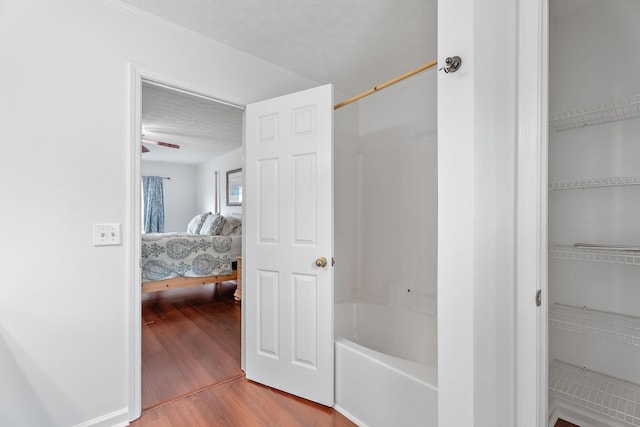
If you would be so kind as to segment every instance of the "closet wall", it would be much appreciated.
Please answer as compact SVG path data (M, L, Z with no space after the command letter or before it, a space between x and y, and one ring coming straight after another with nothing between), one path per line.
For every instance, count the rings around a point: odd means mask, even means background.
M636 0L593 1L577 3L552 1L550 27L549 216L549 347L550 373L549 384L550 412L583 425L597 425L594 419L605 425L640 425L640 299L640 251L575 248L574 243L635 246L640 249L640 99L640 3Z

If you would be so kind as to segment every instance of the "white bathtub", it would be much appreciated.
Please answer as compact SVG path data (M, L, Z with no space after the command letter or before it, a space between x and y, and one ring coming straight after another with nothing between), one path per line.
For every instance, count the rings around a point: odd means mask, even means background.
M378 427L389 426L414 426L437 427L437 329L435 316L420 311L391 307L387 305L352 302L336 304L335 311L336 339L336 409L360 426Z

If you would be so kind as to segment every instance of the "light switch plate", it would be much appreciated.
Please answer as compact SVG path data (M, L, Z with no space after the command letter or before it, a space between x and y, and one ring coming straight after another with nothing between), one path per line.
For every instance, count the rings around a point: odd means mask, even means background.
M94 246L121 245L121 224L117 223L111 223L109 224L94 224Z

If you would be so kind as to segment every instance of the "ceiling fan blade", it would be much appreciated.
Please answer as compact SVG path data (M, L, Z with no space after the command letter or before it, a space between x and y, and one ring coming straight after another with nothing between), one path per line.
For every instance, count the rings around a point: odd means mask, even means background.
M142 153L145 153L151 151L148 148L143 145L141 146L142 148Z
M178 145L160 141L151 140L143 138L141 140L142 143L166 147L171 148L178 149L181 147Z

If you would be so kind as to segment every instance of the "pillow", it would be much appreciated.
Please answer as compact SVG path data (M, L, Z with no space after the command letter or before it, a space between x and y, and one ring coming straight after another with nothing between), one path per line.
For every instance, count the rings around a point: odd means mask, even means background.
M211 212L205 212L207 213L200 214L195 216L189 223L187 228L187 232L193 234L199 234L202 227L207 217L211 215Z
M225 222L220 235L227 236L233 235L242 234L242 223L241 214L230 214L225 217Z
M219 235L225 223L225 219L222 215L216 214L212 214L207 217L203 225L202 226L199 234L204 235Z

